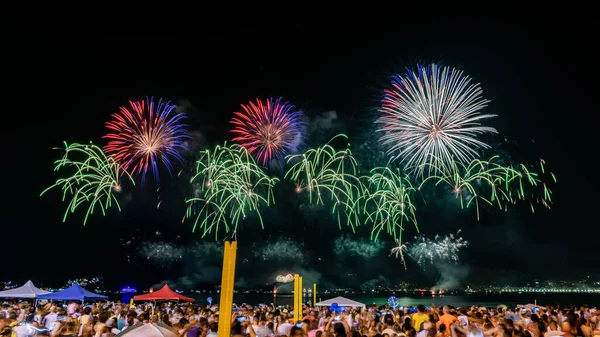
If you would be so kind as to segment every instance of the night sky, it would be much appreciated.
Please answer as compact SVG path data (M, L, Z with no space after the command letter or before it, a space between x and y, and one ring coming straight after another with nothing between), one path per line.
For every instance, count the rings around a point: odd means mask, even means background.
M41 32L20 46L13 65L21 70L12 89L17 105L5 126L3 240L4 255L1 281L11 280L19 282L30 279L39 284L60 286L70 277L104 276L111 285L148 284L187 273L181 264L167 268L149 265L138 256L129 264L126 257L132 251L121 243L134 235L150 238L159 230L163 239L189 244L201 237L191 231L191 223L181 223L186 181L164 177L161 209L156 209L158 195L151 183L125 192L133 201L124 203L124 213L94 218L84 227L77 215L62 224L63 205L58 192L39 198L39 192L57 179L52 162L62 154L54 149L64 141L103 144L104 124L127 100L155 96L186 104L190 128L197 134L199 148L217 145L230 138L228 121L240 104L259 97L282 96L303 109L311 122L334 110L338 117L330 128L316 130L307 143L314 147L340 132L349 133L351 143L358 145L370 139L365 127L371 124L382 90L389 84L389 76L420 63L436 62L458 67L482 84L484 96L492 101L486 112L499 115L488 123L500 132L494 141L513 140L511 151L515 158L533 162L542 157L558 178L552 211L541 209L532 216L527 207L514 209L507 213L489 212L481 222L474 222L474 213L432 207L419 211L420 229L424 234L450 233L460 229L471 245L460 255L475 280L500 279L506 275L517 275L520 279L541 278L578 279L590 274L600 279L597 216L599 183L596 178L597 126L595 44L590 21L566 24L553 19L499 21L439 21L399 24L359 25L322 18L308 18L297 24L229 25L199 33L193 38L173 36L89 35L82 39L75 31ZM286 198L280 210L269 211L264 232L246 223L239 233L240 243L247 251L253 242L284 236L303 242L312 259L330 256L333 241L340 233L334 220L304 214L293 198ZM413 265L407 274L385 251L374 262L391 280L426 277ZM339 276L327 274L332 261L315 267L326 278L338 282ZM360 273L365 264L344 260L344 268ZM410 238L416 233L410 229L405 237ZM374 279L377 275L364 275L364 279ZM355 234L367 237L368 230ZM238 275L248 276L243 268Z

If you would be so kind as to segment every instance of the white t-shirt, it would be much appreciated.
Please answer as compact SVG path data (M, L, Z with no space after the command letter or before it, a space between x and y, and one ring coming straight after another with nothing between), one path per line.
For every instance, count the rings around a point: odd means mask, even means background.
M290 332L293 326L293 324L286 322L277 327L277 333L280 335L289 335Z
M256 334L259 328L259 326L257 325L252 324L252 327L255 332ZM249 334L250 332L250 328L248 327L246 331L246 334Z
M28 325L20 325L16 327L11 330L16 334L16 337L29 337L35 335L36 331L31 327L26 326Z
M52 331L57 331L61 326L61 322L57 320L53 323L52 328L49 329Z
M57 313L50 313L44 317L44 325L47 329L51 329L56 321L58 316Z
M260 327L255 328L255 333L257 337L272 337L273 335L273 333L268 328L258 326Z
M394 335L395 333L396 335L396 331L390 328L387 328L382 331L382 335L387 333L390 337Z

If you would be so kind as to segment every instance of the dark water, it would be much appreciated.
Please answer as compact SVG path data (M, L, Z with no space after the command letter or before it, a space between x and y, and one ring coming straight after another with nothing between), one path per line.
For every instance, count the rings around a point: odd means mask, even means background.
M333 297L342 296L362 303L382 305L387 303L388 296L396 296L399 300L400 306L415 306L421 304L428 306L432 305L439 306L443 305L462 306L468 306L475 305L489 307L495 307L500 304L511 306L521 304L525 304L537 302L538 305L544 305L579 306L585 304L594 307L600 306L600 294L491 294L487 295L483 294L463 295L422 295L390 294L363 295L349 294L344 295L330 294L318 294L317 301L325 300ZM234 303L239 304L245 303L253 305L261 303L274 303L277 305L293 305L293 295L284 295L280 294L275 297L271 294L241 293L236 293L234 296ZM214 303L219 303L219 294L186 294L196 299L196 303L201 304L207 303L207 298L212 297ZM305 298L305 302L311 300L312 302L312 298Z

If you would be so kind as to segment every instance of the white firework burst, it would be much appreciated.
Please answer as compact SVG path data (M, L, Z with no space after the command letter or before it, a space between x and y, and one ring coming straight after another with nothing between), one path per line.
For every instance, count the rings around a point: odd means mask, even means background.
M460 237L461 230L458 230L456 234L451 234L443 236L437 235L432 239L422 235L415 238L414 242L407 244L408 247L406 251L411 258L413 259L422 267L435 264L439 262L448 262L459 263L459 251L468 246L469 242Z
M376 123L380 125L379 131L383 131L384 135L380 139L381 143L389 147L388 154L392 154L418 175L424 174L427 166L427 173L453 167L452 163L456 161L465 163L478 156L477 148L489 148L487 144L477 139L478 135L497 132L494 128L482 126L481 121L496 116L480 113L490 102L482 97L482 90L479 83L473 83L471 78L459 70L449 67L443 67L433 64L426 67L418 66L416 72L409 70L405 76L396 75L392 77L392 88L385 91L379 118Z
M469 242L460 237L461 230L457 230L456 234L450 234L443 236L437 235L432 239L422 235L414 238L414 242L408 242L403 244L400 240L396 240L396 246L390 250L392 256L394 254L396 259L400 259L406 270L407 270L405 257L405 253L416 262L422 268L441 262L452 262L456 264L459 262L459 255L460 250L468 246Z

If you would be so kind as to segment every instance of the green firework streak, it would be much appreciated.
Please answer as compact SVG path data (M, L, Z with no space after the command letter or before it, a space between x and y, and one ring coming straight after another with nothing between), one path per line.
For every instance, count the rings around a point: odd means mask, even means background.
M62 220L65 222L69 214L74 213L78 208L87 207L83 222L85 226L90 215L94 215L94 210L99 209L102 215L106 215L106 210L115 205L120 212L120 206L115 194L121 191L120 179L123 175L134 185L133 178L116 163L112 157L106 155L100 147L92 144L80 144L76 143L69 145L65 142L65 153L63 157L55 162L54 171L72 170L72 175L66 178L60 178L51 186L41 192L40 196L53 189L58 188L62 190L62 201L70 200Z
M330 144L337 138L347 139L347 135L338 135L325 145L317 148L307 150L305 153L287 156L287 163L293 163L284 176L296 184L296 190L297 194L307 193L309 202L318 205L327 205L331 207L331 212L336 218L340 229L343 224L353 229L360 224L360 208L358 203L365 193L365 188L358 176L358 165L348 145L344 150L337 150Z
M185 218L192 219L194 223L193 232L199 227L202 231L202 238L214 231L216 239L221 228L235 239L238 224L250 214L256 214L263 229L264 225L260 209L274 203L273 188L279 179L269 177L256 163L254 159L243 146L229 145L217 146L213 151L205 150L200 152L200 158L196 164L196 173L190 180L195 189L194 196L185 200L188 205Z
M366 181L369 188L363 200L362 206L366 215L366 222L372 224L371 239L376 240L382 231L386 232L399 242L401 242L405 224L409 223L413 224L418 232L416 213L416 208L413 202L416 190L407 176L402 174L399 170L395 171L387 167L380 167L371 170L370 175L362 178Z
M432 165L442 166L434 170L445 173L429 176L420 183L419 189L427 183L432 181L435 186L444 185L451 187L462 208L468 208L474 205L478 221L480 217L480 207L485 204L507 211L509 206L521 201L529 201L533 213L535 210L534 203L538 203L550 209L552 192L540 178L540 174L522 164L516 166L500 164L498 155L486 160L475 159L467 164L453 163L449 166L440 161L436 161ZM542 160L541 165L542 171L546 170ZM551 175L554 182L556 177L550 172L546 172Z

